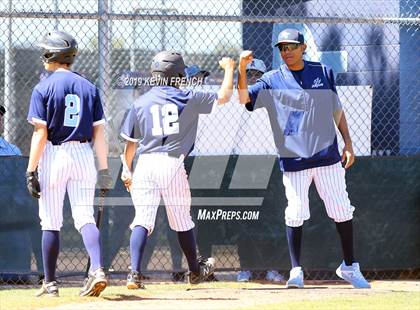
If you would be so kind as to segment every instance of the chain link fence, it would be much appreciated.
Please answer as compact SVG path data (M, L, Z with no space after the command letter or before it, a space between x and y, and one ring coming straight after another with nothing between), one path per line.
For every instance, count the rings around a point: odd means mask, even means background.
M402 159L420 155L420 80L417 73L420 69L420 31L419 3L415 0L325 0L273 0L193 1L177 0L143 1L111 0L62 1L54 0L0 0L0 103L7 112L0 117L1 155L9 156L18 155L28 156L33 127L26 122L29 101L33 87L46 76L36 44L46 32L55 29L70 32L79 42L79 55L72 68L99 86L106 111L111 156L118 156L124 147L118 136L118 130L125 113L135 99L148 89L132 77L148 77L152 56L162 50L181 50L187 65L196 65L211 72L202 88L215 90L224 76L217 62L223 56L237 57L243 49L252 49L255 57L263 60L269 70L277 68L281 62L278 52L273 46L280 31L288 27L295 27L304 33L307 46L306 60L320 61L332 67L336 75L339 96L346 112L356 154L369 160L389 155L394 165L400 165ZM229 163L238 161L237 156L268 156L277 154L266 110L249 113L238 104L235 95L227 107L215 107L212 114L201 117L193 156L226 156ZM10 251L22 251L27 259L24 267L8 264L14 259L3 254L1 271L21 270L17 277L12 275L2 276L4 280L27 282L42 271L42 264L36 202L8 187L5 180L22 179L25 160L2 157L0 174L4 196L5 227L2 232ZM126 272L129 268L128 227L134 211L131 205L106 208L102 237L105 249L104 262L107 269L117 274ZM176 234L168 229L164 214L160 214L157 231L149 242L145 260L145 273L177 273L186 269L186 264L176 243ZM220 244L209 244L205 234L212 234L212 224L198 224L198 240L200 253L217 257L219 270L229 272L242 269L238 243L240 233L230 233L228 225L219 225L215 232L226 239ZM80 237L72 226L71 217L68 213L62 232L62 245L58 269L59 274L70 276L82 274L87 260ZM402 271L389 268L382 270L369 269L369 278L420 277L418 264ZM286 272L287 261L282 267L273 262L261 263L268 258L256 258L257 263L250 263L260 279L270 267ZM281 239L282 211L270 208L266 216L279 218L277 222L268 222L274 227L270 241ZM307 273L310 279L331 279L331 272L315 268ZM408 180L408 188L415 194L419 184L416 171ZM286 258L288 253L284 242L273 247ZM130 198L118 182L115 196ZM208 195L205 190L201 191L193 187L193 196ZM15 209L11 206L24 206L25 218ZM17 249L9 246L13 241L27 245ZM378 180L377 186L386 185L386 180ZM31 233L18 232L29 227ZM398 193L394 193L393 200L398 201ZM187 163L192 167L194 158ZM10 240L7 234L14 233Z

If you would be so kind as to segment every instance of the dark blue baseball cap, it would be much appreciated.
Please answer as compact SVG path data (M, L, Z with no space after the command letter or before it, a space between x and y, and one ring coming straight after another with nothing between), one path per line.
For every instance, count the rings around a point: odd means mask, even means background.
M284 43L298 43L303 44L304 42L304 37L302 33L297 30L292 28L288 28L280 32L278 36L278 42L275 44L276 48L279 44Z
M205 70L200 69L199 66L195 65L190 65L192 66L187 66L185 69L185 74L187 78L191 78L201 73L204 77L206 77L210 75L210 72L209 72Z

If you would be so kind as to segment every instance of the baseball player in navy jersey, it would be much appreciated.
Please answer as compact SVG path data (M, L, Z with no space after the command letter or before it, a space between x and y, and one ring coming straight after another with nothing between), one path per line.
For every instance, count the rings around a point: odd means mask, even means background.
M284 63L280 68L266 73L253 85L248 88L245 71L247 64L252 61L252 51L243 51L240 57L239 72L239 100L251 111L263 107L267 109L279 158L288 205L285 212L286 231L292 267L286 286L300 288L304 287L303 274L300 259L302 224L310 218L308 195L310 184L314 181L318 192L324 203L328 216L334 220L341 240L344 260L336 271L337 275L350 283L356 288L370 288L369 284L362 275L353 253L353 234L352 221L354 208L351 204L346 190L345 170L354 163L354 154L346 120L337 95L333 71L320 63L303 60L303 54L306 48L303 35L295 29L286 29L279 34L277 45ZM334 122L341 134L345 144L342 155L339 154ZM345 162L345 168L341 165L340 160Z
M29 161L26 174L28 191L39 200L39 213L42 229L42 250L45 278L41 288L37 295L59 296L55 272L59 250L59 234L63 221L63 202L66 190L69 196L75 228L80 232L91 261L91 270L79 295L84 296L98 296L105 288L108 282L102 269L99 236L99 231L95 224L93 205L96 181L102 191L110 187L112 181L108 172L107 159L107 147L104 136L104 113L98 90L93 84L75 72L69 71L77 53L77 41L66 32L54 31L47 34L39 45L43 51L42 58L45 69L53 73L34 87L30 101L28 121L34 125ZM95 168L95 162L91 143L93 143L98 161L98 174Z
M154 87L135 101L122 126L121 135L127 141L124 152L125 168L122 175L122 179L130 191L135 209L135 217L130 227L132 231L130 241L131 266L132 270L127 279L127 288L134 289L143 287L139 277L142 256L148 235L152 233L154 226L156 213L162 196L165 205L169 224L171 228L177 232L179 243L188 263L189 270L188 279L191 284L200 283L214 273L214 260L210 258L201 262L197 257L195 236L193 232L194 224L190 215L191 195L186 172L184 166L184 159L192 150L196 136L199 114L207 114L211 112L214 103L223 104L229 101L232 93L234 64L233 60L229 58L224 58L219 62L221 67L225 70L224 80L218 93L179 89L185 74L185 64L181 54L171 51L164 51L157 54L153 59L151 66L152 77L158 85ZM137 150L139 154L138 160L132 176L131 174L133 158Z

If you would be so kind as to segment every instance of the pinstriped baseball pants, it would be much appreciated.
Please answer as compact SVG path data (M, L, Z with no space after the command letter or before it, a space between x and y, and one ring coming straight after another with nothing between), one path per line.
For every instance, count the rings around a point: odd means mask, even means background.
M40 160L38 169L41 192L39 203L39 216L41 220L42 230L52 230L59 231L63 223L63 203L66 191L67 190L71 206L71 210L74 221L75 228L79 231L83 226L89 223L95 224L93 204L96 181L96 171L93 152L89 143L83 143L72 141L57 145L53 145L48 141Z
M162 197L165 205L169 224L171 228L176 231L187 231L195 227L190 214L191 200L191 194L183 161L184 157L177 158L169 156L167 153L154 153L150 154L140 154L133 176L133 182L131 190L131 194L135 210L135 216L130 228L140 225L147 228L150 236L154 228L157 211Z
M324 203L328 216L336 222L343 222L353 219L353 213L355 208L351 205L346 188L345 177L345 170L339 162L333 165L313 168L300 171L283 173L283 182L288 202L285 212L285 217L286 225L293 227L302 226L304 221L310 218L309 202L308 193L310 186L313 180L318 193Z

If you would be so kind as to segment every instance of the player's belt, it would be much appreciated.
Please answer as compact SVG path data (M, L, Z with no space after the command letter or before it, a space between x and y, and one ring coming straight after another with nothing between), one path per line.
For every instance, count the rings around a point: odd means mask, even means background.
M89 143L92 141L88 139L83 139L85 140L79 140L81 141L75 140L63 142L56 142L48 141L52 143L51 144L55 146L60 145L67 142L76 142L85 143Z

